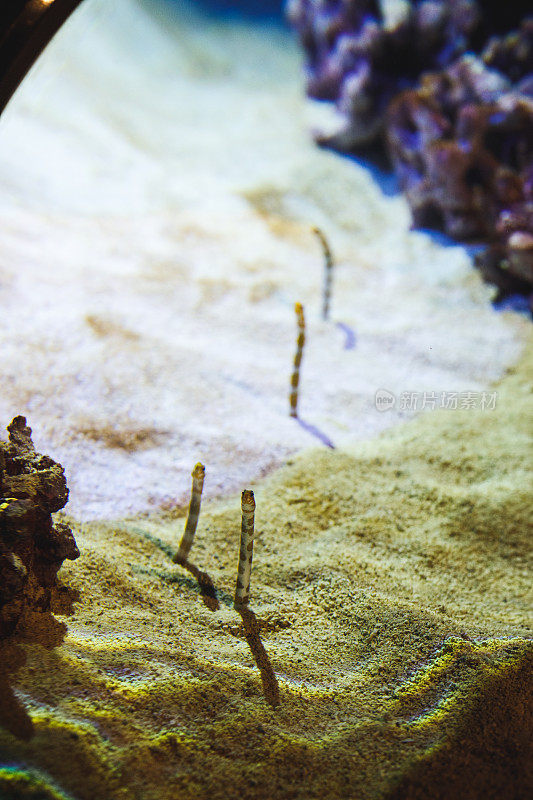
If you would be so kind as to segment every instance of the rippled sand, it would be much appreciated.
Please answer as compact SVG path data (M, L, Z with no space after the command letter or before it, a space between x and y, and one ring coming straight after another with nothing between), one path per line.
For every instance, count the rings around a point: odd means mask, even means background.
M240 618L232 608L240 527L239 497L204 504L190 562L209 575L216 592L204 597L191 573L170 562L183 529L183 517L170 515L114 523L91 523L74 527L82 557L61 572L82 597L62 646L48 652L39 645L27 646L28 662L15 679L16 692L32 718L35 736L26 744L0 730L0 746L6 764L25 765L9 773L0 769L0 795L15 786L30 788L38 779L62 789L39 797L172 799L177 798L384 798L400 782L397 798L527 797L529 781L527 769L531 727L530 550L531 509L528 498L531 464L529 396L533 365L529 356L498 386L499 402L494 411L443 411L431 413L350 452L315 451L299 457L257 487L256 527L260 534L255 547L251 600L264 652L262 681ZM272 675L279 686L280 704L272 708Z

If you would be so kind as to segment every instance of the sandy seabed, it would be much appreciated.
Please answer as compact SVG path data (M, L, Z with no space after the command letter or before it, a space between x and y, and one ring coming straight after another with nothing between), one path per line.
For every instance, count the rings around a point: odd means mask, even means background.
M442 411L431 413L347 452L316 450L297 457L256 487L258 540L255 548L251 603L256 628L250 635L233 606L240 518L239 497L205 503L190 561L196 569L207 572L214 592L170 560L182 532L183 518L173 515L74 526L82 557L62 571L63 579L82 595L62 646L51 650L50 632L43 628L41 642L25 646L28 662L13 681L20 708L9 720L14 734L29 714L35 733L28 743L0 729L0 748L8 768L0 769L0 797L87 798L319 798L526 798L531 787L531 592L529 479L531 471L530 392L533 364L529 355L497 386L500 401L494 411ZM30 639L35 636L35 619L30 619Z
M200 460L208 466L207 497L224 495L282 465L288 456L316 444L318 440L288 417L288 387L296 336L295 301L304 303L308 330L301 385L300 417L341 448L414 416L400 405L401 393L481 392L521 353L521 338L511 316L495 315L490 306L491 289L483 286L463 248L443 245L409 229L409 213L402 196L386 197L365 167L314 147L309 132L311 112L302 95L301 57L289 34L279 28L208 20L186 7L164 26L157 15L158 4L128 0L85 0L18 92L0 124L0 273L2 380L0 415L7 423L18 413L29 419L37 447L65 465L71 490L70 513L81 519L109 518L186 504L192 465ZM336 262L330 321L321 320L323 259L311 226L319 225L329 238ZM395 408L384 414L375 409L376 390L387 389L399 399Z
M410 231L406 207L400 197L386 197L364 167L315 149L308 139L308 110L301 98L298 53L285 32L178 16L170 34L153 16L155 6L121 0L102 18L105 3L87 0L16 99L0 130L11 156L1 156L2 417L26 413L38 448L64 463L72 494L67 510L82 556L62 569L62 579L81 596L64 637L58 626L33 614L2 649L2 664L26 664L0 675L0 797L90 800L327 799L522 800L532 792L530 545L531 405L531 335L526 321L495 312L465 252ZM239 490L253 487L258 505L250 616L242 618L233 608L240 523ZM469 391L496 396L495 406L426 411L376 411L373 395L381 387L395 393ZM294 300L305 302L309 330L302 372L301 416L332 438L337 450L324 448L287 416L287 389L295 335ZM192 465L200 458L207 466L205 500L188 571L170 561L182 533ZM321 254L310 225L326 230L337 259L331 323L320 321ZM37 141L46 149L48 161L32 158ZM350 351L339 322L356 334Z

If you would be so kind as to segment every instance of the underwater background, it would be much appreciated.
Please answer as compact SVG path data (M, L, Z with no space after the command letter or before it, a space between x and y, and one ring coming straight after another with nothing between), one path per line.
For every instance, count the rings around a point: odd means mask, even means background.
M165 508L186 502L191 463L209 463L208 498L227 493L281 465L288 455L313 445L349 446L422 411L423 393L482 392L521 351L514 322L491 311L492 289L481 284L465 248L410 230L409 210L401 194L386 194L367 164L316 148L309 133L326 108L304 100L299 47L288 29L264 20L203 16L192 3L85 0L44 54L5 112L0 127L4 146L0 155L4 312L2 333L4 384L0 407L6 421L19 412L28 416L43 451L54 453L68 472L71 490L69 512L85 518L107 517ZM294 302L303 302L307 317L307 342L302 378L299 422L288 416L288 389L295 337ZM323 254L312 227L319 226L327 235L336 261L330 321L321 320ZM375 406L378 389L393 393L396 402L384 413ZM404 398L416 391L420 408Z
M259 0L257 3L252 0L200 0L200 7L211 13L215 13L221 15L241 15L251 17L269 17L275 19L284 20L284 0ZM167 0L171 3L181 1L179 0Z
M402 195L384 191L378 171L315 146L311 134L328 110L304 99L301 51L281 15L281 3L85 0L52 42L16 94L0 121L0 274L3 429L18 413L28 418L36 450L62 463L70 491L68 503L53 518L72 529L81 555L64 563L51 611L28 609L13 635L0 643L0 798L132 800L247 798L519 798L527 796L531 717L527 700L531 681L530 611L531 333L527 318L492 309L493 289L483 284L466 248L412 229L409 210ZM249 617L234 608L243 489L254 489L256 530ZM192 469L199 460L207 467L202 506L188 567L173 562L187 516ZM297 332L295 302L305 307L306 333L297 419L289 417L289 394ZM313 226L325 233L335 259L330 318L322 318L323 251Z

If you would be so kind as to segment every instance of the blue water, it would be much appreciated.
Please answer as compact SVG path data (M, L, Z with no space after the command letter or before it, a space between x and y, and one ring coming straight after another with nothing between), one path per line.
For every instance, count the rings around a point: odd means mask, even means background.
M221 16L229 16L253 18L274 18L280 21L284 18L283 8L285 4L285 0L195 0L194 6L209 13ZM170 4L177 5L183 4L184 0L164 0Z
M513 294L497 302L492 303L494 308L499 311L514 311L522 314L529 318L532 313L529 304L528 298L522 295Z

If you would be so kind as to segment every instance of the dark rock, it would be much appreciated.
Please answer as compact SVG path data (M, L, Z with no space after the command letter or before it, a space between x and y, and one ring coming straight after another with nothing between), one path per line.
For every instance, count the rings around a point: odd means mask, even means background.
M56 578L64 559L74 560L80 555L71 530L64 522L53 525L51 514L65 506L68 499L68 491L63 468L50 458L36 453L25 417L16 417L8 427L9 441L0 443L0 639L12 633L25 611L51 611L54 593L61 589Z

